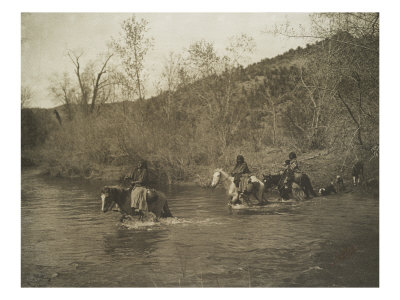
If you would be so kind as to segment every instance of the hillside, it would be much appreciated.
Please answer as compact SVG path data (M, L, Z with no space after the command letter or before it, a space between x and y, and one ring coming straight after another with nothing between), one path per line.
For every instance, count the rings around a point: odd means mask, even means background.
M378 144L379 134L379 85L375 78L380 59L375 54L350 45L356 42L351 36L342 34L330 40L325 40L303 48L292 49L271 59L266 59L251 65L213 74L179 86L176 90L166 91L155 97L143 101L108 103L98 106L92 114L82 113L78 104L68 107L74 113L71 119L64 105L51 110L35 109L22 109L22 149L23 161L39 165L49 171L52 175L115 179L128 172L137 159L143 158L149 161L155 177L158 182L194 181L205 183L211 170L216 167L231 168L237 154L243 154L256 173L277 172L289 151L296 151L305 164L304 169L314 175L314 180L322 184L339 173L347 176L353 160L360 159L368 161L369 177L378 177L378 160L373 151ZM61 118L61 123L57 120L55 109ZM307 156L317 158L312 160L306 160Z

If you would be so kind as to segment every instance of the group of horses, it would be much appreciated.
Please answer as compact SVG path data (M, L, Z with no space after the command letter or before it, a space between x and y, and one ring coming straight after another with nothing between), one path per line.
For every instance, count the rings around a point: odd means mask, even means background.
M283 174L269 175L263 175L263 180L258 179L256 176L248 176L248 183L247 187L244 191L239 189L234 182L234 178L221 169L216 169L212 177L211 187L216 187L219 183L223 184L230 198L230 204L234 205L237 204L244 204L249 206L256 205L263 205L274 201L267 200L266 193L274 187L277 187L280 193L281 198L286 199L292 198L299 201L303 200L311 196L309 195L316 196L308 176L303 173L295 173L294 181L290 186L285 188L283 184ZM289 191L285 194L285 190Z
M246 182L245 191L241 191L234 182L234 178L221 169L216 169L213 174L211 184L213 188L222 183L227 191L231 204L244 204L249 206L258 205L263 205L274 201L267 200L266 193L275 186L282 190L282 174L272 175L263 175L263 180L259 180L256 176L247 176ZM121 214L125 215L133 216L137 214L131 207L131 189L118 186L105 186L101 192L101 196L102 204L101 208L102 212L107 212L113 210L118 210ZM148 206L148 212L138 212L141 220L143 217L143 213L149 215L155 219L169 217L173 217L169 209L167 198L162 192L152 189L148 189L146 195L146 199ZM296 172L294 180L289 189L291 198L301 201L307 198L311 195L316 196L311 184L309 177L305 174Z

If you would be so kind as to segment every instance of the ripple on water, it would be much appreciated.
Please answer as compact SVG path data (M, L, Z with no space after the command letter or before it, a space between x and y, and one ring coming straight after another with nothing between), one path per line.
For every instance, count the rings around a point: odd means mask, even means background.
M127 220L120 222L121 214L112 212L104 214L100 212L99 192L105 183L93 183L46 178L23 171L22 176L21 223L22 231L21 256L22 286L150 286L167 287L190 286L235 286L239 287L258 286L377 286L379 275L379 238L378 215L379 203L374 199L348 194L320 197L303 202L287 203L273 203L261 213L233 214L228 209L224 192L220 190L211 191L193 187L174 188L166 192L174 218L147 221Z

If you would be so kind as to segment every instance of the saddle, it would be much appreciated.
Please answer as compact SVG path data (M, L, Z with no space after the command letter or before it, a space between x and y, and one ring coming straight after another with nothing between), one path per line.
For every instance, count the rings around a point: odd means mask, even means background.
M145 198L147 203L150 204L158 200L158 195L155 189L149 188L145 188L146 190L145 195L146 193ZM125 190L127 191L131 194L132 192L135 188L135 186L134 186L127 189ZM141 187L142 189L142 186Z
M252 191L253 187L253 186L250 180L250 176L247 174L243 174L240 178L238 190L239 193L249 193Z

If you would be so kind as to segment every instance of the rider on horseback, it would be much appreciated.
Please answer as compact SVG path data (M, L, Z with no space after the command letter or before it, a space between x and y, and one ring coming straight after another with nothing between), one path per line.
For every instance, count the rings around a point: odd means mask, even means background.
M282 198L286 200L290 198L289 197L291 190L292 184L294 181L294 173L292 169L291 168L290 160L286 160L284 164L284 170L282 171L282 175L280 181L278 185L278 189Z
M240 201L242 202L248 200L248 195L251 191L253 187L253 186L250 182L250 178L248 174L250 174L250 171L242 155L238 155L237 157L236 164L234 168L230 174L234 177L233 181L238 191L238 192L237 196L232 198L232 203L235 203L236 201Z
M234 180L233 182L235 183L236 187L239 187L240 180L242 175L245 174L249 174L250 172L250 171L242 155L238 155L237 157L236 164L234 168L231 173L231 174L234 178Z
M295 152L290 152L289 154L289 158L290 168L294 171L292 172L301 173L297 160L297 157Z
M308 188L304 189L305 193L308 198L310 192L312 196L316 197L317 195L313 189L310 181L307 175L300 170L299 165L297 160L297 156L295 152L290 152L289 155L289 165L290 165L288 169L291 169L287 173L286 179L285 179L290 187L292 186L293 182L297 182L301 186L307 185Z
M148 208L146 198L146 194L147 190L146 186L148 185L148 177L147 164L145 160L140 160L136 169L134 169L130 176L126 177L132 179L131 186L132 184L131 199L131 206L132 210L138 210L140 215L143 211L148 211Z

